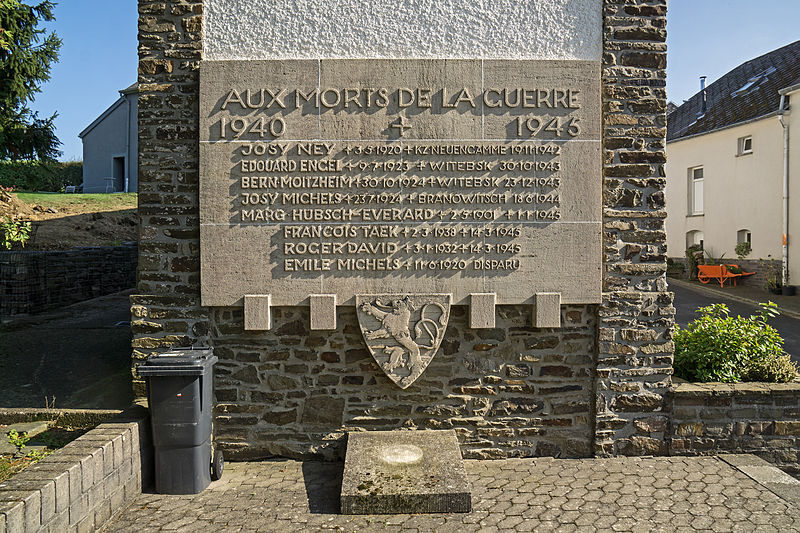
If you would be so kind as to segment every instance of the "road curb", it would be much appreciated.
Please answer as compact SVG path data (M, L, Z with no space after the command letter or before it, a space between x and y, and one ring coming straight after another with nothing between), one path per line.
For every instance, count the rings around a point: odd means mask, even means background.
M722 293L713 289L708 288L704 286L691 283L686 281L673 278L667 278L668 285L675 285L690 290L712 296L719 297L723 297L728 299L758 307L760 302L752 299L726 293ZM780 315L798 319L800 319L800 313L779 306Z

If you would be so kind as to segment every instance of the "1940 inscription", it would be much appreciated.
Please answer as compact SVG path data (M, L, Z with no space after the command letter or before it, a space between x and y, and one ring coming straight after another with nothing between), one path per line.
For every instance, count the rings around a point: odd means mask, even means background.
M450 293L456 305L473 293L495 292L498 304L528 303L536 292L561 292L562 303L594 303L600 298L600 155L599 65L595 62L446 60L289 60L285 61L204 62L201 67L201 281L203 305L236 305L245 294L271 294L273 305L299 305L316 293L336 294L339 304L352 303L356 293Z

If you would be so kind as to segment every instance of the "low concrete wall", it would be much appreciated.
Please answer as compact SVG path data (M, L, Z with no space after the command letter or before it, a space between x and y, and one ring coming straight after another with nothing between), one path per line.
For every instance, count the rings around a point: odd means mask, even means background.
M748 453L756 455L792 474L800 474L800 382L778 384L764 383L684 383L675 386L668 405L671 409L671 428L669 444L670 455L711 455L721 453Z
M66 425L74 427L91 427L107 421L121 414L122 410L78 409L57 409L35 408L0 408L0 424L8 425L22 422L45 421L56 421L60 425Z
M138 247L136 243L126 243L121 246L95 247L85 247L64 251L0 251L0 316L35 313L135 287L136 281L136 272L138 256Z
M109 422L103 423L51 455L0 485L0 532L21 533L46 531L59 532L93 531L102 529L116 513L121 511L153 481L153 455L149 420L146 409L135 407L124 412Z

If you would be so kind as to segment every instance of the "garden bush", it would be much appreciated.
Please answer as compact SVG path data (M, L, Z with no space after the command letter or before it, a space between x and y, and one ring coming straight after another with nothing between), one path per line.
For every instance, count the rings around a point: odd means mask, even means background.
M749 317L729 317L729 310L725 304L715 304L697 309L702 316L684 328L676 328L674 369L677 376L690 381L699 382L717 381L722 382L756 381L769 382L785 382L795 379L798 375L797 367L783 349L783 339L773 327L767 324L768 319L778 314L777 307L773 302L760 304L760 312Z
M0 161L0 186L12 187L16 190L57 192L62 191L67 185L78 185L82 183L82 162L9 161Z

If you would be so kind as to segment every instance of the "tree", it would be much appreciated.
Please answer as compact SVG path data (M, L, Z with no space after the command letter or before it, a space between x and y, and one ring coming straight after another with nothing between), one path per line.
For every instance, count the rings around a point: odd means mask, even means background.
M61 42L55 33L38 28L40 21L54 21L53 11L55 4L48 0L32 6L17 0L0 0L0 160L34 159L51 160L62 154L57 148L61 144L55 134L54 121L56 114L48 118L41 118L26 106L40 90L41 84L49 79L50 65L57 60Z

